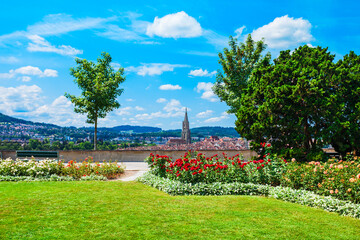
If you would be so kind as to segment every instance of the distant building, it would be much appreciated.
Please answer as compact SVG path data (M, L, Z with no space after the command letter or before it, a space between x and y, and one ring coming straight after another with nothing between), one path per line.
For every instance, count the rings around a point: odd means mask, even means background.
M185 117L183 122L182 131L182 135L181 139L185 141L186 144L191 144L191 134L189 124L187 113L187 109L186 107L185 113Z
M177 145L186 144L185 140L177 138L171 138L167 143L167 145L172 146Z

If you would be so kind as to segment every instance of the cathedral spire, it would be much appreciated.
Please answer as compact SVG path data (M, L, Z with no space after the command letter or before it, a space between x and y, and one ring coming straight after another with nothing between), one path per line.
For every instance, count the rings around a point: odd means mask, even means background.
M185 115L182 128L182 138L185 142L186 144L190 144L191 142L191 136L189 124L187 112L187 107L185 110Z

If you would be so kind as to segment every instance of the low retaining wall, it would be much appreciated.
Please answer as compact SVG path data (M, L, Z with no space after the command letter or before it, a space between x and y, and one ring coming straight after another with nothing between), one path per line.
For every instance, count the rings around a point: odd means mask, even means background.
M93 150L89 150L83 151L76 150L72 151L59 151L62 160L66 162L72 160L81 161L89 156L93 157L93 160L101 162L105 160L106 161L131 162L143 162L145 158L149 156L150 153L162 155L166 155L176 159L185 154L186 151L176 150L150 151L152 150L125 150L107 151L99 150L95 151ZM244 150L240 151L234 150L223 150L215 151L204 150L199 152L203 153L207 156L212 156L216 154L220 154L225 153L229 156L233 156L237 154L241 154L247 159L257 155L256 152L249 150ZM2 158L9 158L16 159L16 151L2 151Z

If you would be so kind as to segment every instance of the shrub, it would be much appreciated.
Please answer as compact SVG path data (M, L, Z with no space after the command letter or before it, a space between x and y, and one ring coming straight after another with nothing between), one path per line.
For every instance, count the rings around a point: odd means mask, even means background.
M260 159L251 161L246 161L243 157L238 154L232 157L228 157L224 152L222 155L215 155L211 157L207 157L203 154L189 151L182 157L173 162L172 159L167 156L162 156L151 154L145 161L148 163L152 173L158 176L189 183L194 183L203 182L207 183L218 182L228 183L233 182L256 183L276 185L280 185L280 180L286 165L288 161L271 154L271 146L264 143L265 153Z
M46 160L36 161L32 160L26 161L18 160L20 159L13 160L9 158L1 161L0 164L0 176L2 176L2 179L7 179L6 176L17 177L30 177L27 179L34 179L49 178L52 176L67 176L76 179L81 180L82 178L91 176L93 176L88 179L95 178L94 176L100 176L99 180L104 177L110 179L115 178L124 172L124 168L119 166L116 162L93 163L91 156L82 162L78 163L75 161L70 161L65 166L61 161L51 160Z
M300 163L294 162L288 165L286 171L285 170L281 181L281 185L297 189L303 189L312 191L325 196L331 196L343 200L349 200L356 203L360 203L360 164L355 156L354 160L346 161L331 159L324 163L318 162Z
M218 182L212 183L206 183L202 182L194 184L186 183L157 176L151 173L148 173L137 179L139 181L150 186L154 187L171 195L257 195L266 196L282 200L322 209L331 212L335 212L341 215L354 217L355 218L360 218L360 205L330 197L321 196L305 190L297 190L286 187L279 186L275 187L267 185L248 183L241 183L237 182L229 183L222 183Z

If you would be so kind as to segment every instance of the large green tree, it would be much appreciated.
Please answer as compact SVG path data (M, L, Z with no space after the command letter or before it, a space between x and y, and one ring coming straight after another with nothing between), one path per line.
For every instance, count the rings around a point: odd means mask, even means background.
M236 113L240 106L240 99L246 87L253 70L262 59L270 59L271 57L269 53L264 56L262 54L266 47L266 46L262 40L257 42L253 40L249 33L245 42L246 43L238 43L237 39L230 36L229 44L229 48L225 48L223 53L219 53L219 62L222 67L222 71L218 71L216 82L213 87L213 90L215 94L231 108L227 111L230 113Z
M71 101L75 106L74 112L82 114L87 114L87 123L93 124L95 125L94 140L94 150L97 150L97 126L99 118L103 118L110 112L115 109L121 107L116 98L122 94L123 90L119 88L119 85L125 81L124 69L120 68L116 73L110 64L112 59L109 53L104 52L100 55L103 57L97 59L97 63L83 59L75 58L77 66L70 69L70 74L75 78L74 81L82 91L81 96L76 97L65 92L65 96L71 100Z
M272 142L275 149L284 150L288 153L298 150L298 156L304 156L321 152L321 148L331 136L331 127L336 115L336 96L338 88L338 79L334 62L334 56L329 53L326 48L312 48L305 45L296 49L292 52L289 50L281 52L279 57L274 60L272 65L266 58L254 69L245 92L242 96L239 110L236 114L237 118L236 124L238 132L247 139Z
M345 55L342 59L337 62L338 83L337 94L337 103L334 107L338 108L335 121L333 122L331 130L332 132L330 142L337 152L344 154L348 152L352 152L356 155L360 155L360 56L356 55L352 50L349 54Z

